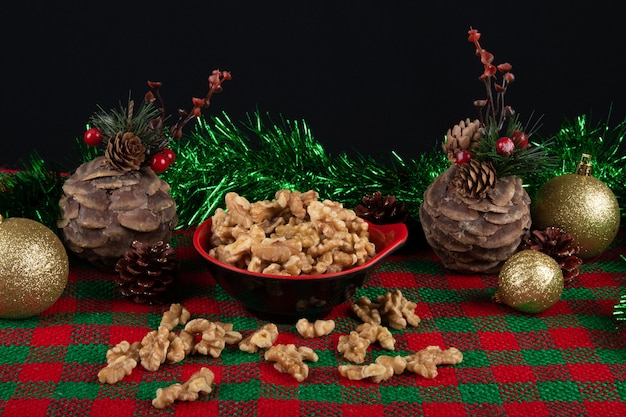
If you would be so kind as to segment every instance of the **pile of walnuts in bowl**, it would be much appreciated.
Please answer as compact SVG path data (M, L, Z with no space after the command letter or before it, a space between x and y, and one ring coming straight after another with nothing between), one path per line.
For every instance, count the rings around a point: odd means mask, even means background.
M369 240L368 223L338 202L327 200L320 201L318 193L312 190L303 193L282 189L275 193L275 199L251 203L245 198L234 192L227 193L225 197L226 210L218 208L212 218L210 255L219 261L253 272L285 276L314 275L340 272L365 263L376 254L375 245Z

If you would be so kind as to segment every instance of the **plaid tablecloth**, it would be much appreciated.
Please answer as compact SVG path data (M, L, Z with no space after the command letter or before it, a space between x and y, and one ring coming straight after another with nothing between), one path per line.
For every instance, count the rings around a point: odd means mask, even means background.
M0 320L0 415L7 416L213 416L436 416L626 416L626 332L613 317L614 306L625 287L626 263L619 255L626 254L626 238L622 230L610 249L594 259L583 264L581 274L563 290L562 300L548 311L535 315L522 314L491 300L497 284L497 276L459 275L446 272L430 249L417 239L380 264L375 274L355 295L373 297L398 288L406 298L417 302L416 311L422 320L418 327L392 331L397 342L393 355L407 355L430 345L459 348L465 355L462 364L441 366L437 377L429 380L408 371L380 383L349 380L340 376L336 367L347 362L336 349L339 336L348 333L360 323L350 312L348 301L333 310L327 318L336 320L335 332L318 339L303 339L292 325L279 325L279 342L313 347L320 361L310 364L310 376L300 384L288 374L279 373L263 356L263 351L252 355L241 351L235 346L227 346L218 358L195 354L176 364L163 364L156 373L139 367L114 386L98 382L97 373L104 366L106 350L123 340L136 341L158 326L163 312L169 307L137 305L117 293L111 277L72 257L68 286L58 302L35 318L18 321ZM195 316L230 323L245 336L266 322L252 316L215 284L192 245L192 231L177 233L174 240L181 266L180 302ZM194 402L178 402L160 411L150 404L158 388L183 381L204 366L215 373L214 391ZM365 362L372 362L378 355L390 353L372 345Z

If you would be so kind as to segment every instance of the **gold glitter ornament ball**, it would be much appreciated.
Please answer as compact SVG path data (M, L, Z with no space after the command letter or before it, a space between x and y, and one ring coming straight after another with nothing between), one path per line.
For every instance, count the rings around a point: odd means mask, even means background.
M620 224L620 211L618 202L614 194L608 186L598 179L592 176L577 174L565 174L560 176L553 178L540 187L532 201L531 206L532 228L539 230L543 230L549 227L559 227L571 235L575 243L580 246L579 258L590 259L606 249L614 240L618 232Z
M66 287L69 273L69 262L66 250L59 238L46 226L36 221L23 218L3 218L0 214L0 319L21 319L35 316L49 307L57 301Z
M561 268L553 258L543 252L532 250L523 250L513 255L503 264L498 277L498 288L494 297L496 302L505 304L519 311L529 313L538 313L546 310L552 306L560 299L564 284Z

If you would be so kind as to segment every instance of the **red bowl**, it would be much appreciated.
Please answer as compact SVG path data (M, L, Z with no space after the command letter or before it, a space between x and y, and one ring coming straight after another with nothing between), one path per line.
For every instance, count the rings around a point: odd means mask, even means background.
M208 219L195 230L193 238L194 247L207 262L209 271L217 283L232 297L241 302L250 313L260 318L282 323L296 322L299 318L316 319L324 316L335 306L351 299L357 288L363 284L382 260L405 243L409 234L406 225L402 223L383 225L369 224L370 241L374 243L376 248L376 255L362 265L341 272L315 275L287 276L251 272L220 261L209 255L212 218Z

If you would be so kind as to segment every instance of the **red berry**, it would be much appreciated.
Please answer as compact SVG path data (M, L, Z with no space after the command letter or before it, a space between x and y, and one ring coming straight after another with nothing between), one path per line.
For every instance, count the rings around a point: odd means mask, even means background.
M101 144L103 139L103 137L102 133L98 128L94 127L91 128L85 131L84 136L84 140L87 145L92 146L97 146Z
M165 171L168 167L169 165L169 161L166 155L162 153L158 153L154 155L153 155L151 159L150 166L155 173L161 173Z
M165 155L169 162L169 164L175 163L174 162L176 158L175 152L168 148L164 148L161 152L162 153Z
M460 166L468 162L472 159L472 153L467 150L462 150L456 153L456 164Z
M528 135L524 132L517 129L513 132L512 137L512 139L517 147L523 149L527 147L529 143L528 139Z
M509 156L514 152L515 148L515 144L512 139L511 139L507 137L501 137L496 143L496 151L501 155L505 156Z

